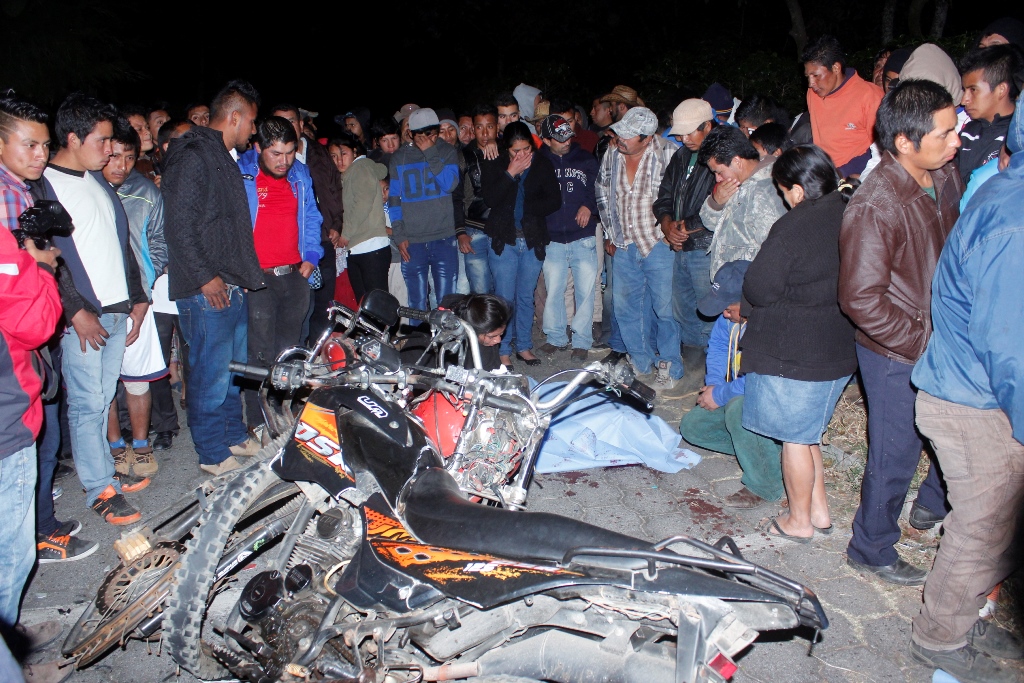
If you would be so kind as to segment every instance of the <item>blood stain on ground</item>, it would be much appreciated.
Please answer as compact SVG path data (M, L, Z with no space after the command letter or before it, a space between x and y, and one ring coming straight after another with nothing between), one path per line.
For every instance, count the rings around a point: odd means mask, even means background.
M586 472L571 471L559 473L556 476L565 482L571 485L577 484L583 479L587 479L590 477ZM591 484L596 486L596 482Z

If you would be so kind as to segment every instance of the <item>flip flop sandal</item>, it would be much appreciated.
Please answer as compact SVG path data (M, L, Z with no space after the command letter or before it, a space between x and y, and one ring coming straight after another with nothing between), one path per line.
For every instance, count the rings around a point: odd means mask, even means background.
M779 525L776 517L770 517L760 525L759 530L771 537L776 537L792 541L796 543L807 544L811 542L812 537L804 537L787 534Z
M815 533L819 533L823 535L828 536L832 534L834 530L834 524L831 524L827 527L814 527Z

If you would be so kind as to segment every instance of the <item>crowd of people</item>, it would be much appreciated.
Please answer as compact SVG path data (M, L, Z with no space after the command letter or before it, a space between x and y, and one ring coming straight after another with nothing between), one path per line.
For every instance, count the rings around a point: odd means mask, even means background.
M913 624L910 652L917 660L968 681L1016 681L999 659L1023 656L1020 640L979 616L989 594L1013 569L1007 555L1024 491L1024 412L1019 291L1024 262L1024 122L1013 116L1024 79L1024 24L1004 18L992 24L958 65L937 45L884 51L868 80L851 68L837 39L823 35L805 50L806 109L794 118L768 94L736 100L718 83L660 118L630 86L618 85L582 106L524 83L464 113L410 104L379 118L359 106L336 118L344 133L321 139L315 114L287 102L265 107L251 84L232 80L206 104L189 104L178 118L167 109L111 105L79 92L68 96L53 116L10 93L0 101L0 360L4 367L0 406L0 510L8 531L0 562L0 625L5 637L39 645L53 634L17 627L21 593L34 563L70 562L91 555L98 545L77 536L81 522L55 519L53 504L62 420L87 505L110 525L132 524L142 512L124 496L147 488L179 431L171 370L182 367L181 398L201 472L220 476L259 452L263 418L257 400L227 368L232 359L269 367L278 353L320 334L332 299L355 304L370 290L386 289L412 308L425 309L455 294L469 294L493 366L536 366L562 353L581 365L596 350L605 361L625 362L667 402L697 396L679 428L687 443L737 456L743 486L722 502L737 509L788 501L786 513L764 519L763 533L802 544L834 530L825 493L821 440L840 395L858 372L867 403L869 452L847 560L858 571L899 585L924 585L924 606ZM941 523L945 534L930 574L898 557L899 519L926 441L935 455L910 511L910 525L923 530ZM60 214L62 206L75 230L38 241L21 233L34 210ZM24 670L29 681L57 681L70 672L55 665ZM539 322L545 342L534 348L534 322Z

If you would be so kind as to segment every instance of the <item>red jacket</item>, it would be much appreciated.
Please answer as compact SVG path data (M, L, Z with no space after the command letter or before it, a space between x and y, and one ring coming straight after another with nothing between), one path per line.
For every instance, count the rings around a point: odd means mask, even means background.
M10 232L0 229L0 460L34 444L42 423L41 379L32 364L32 353L54 335L62 310L54 273L47 265L39 264L25 251L20 249Z

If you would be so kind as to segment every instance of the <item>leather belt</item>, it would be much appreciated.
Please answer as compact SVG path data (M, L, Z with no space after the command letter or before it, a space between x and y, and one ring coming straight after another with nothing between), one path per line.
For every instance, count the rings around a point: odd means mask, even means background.
M283 265L271 268L263 268L263 273L270 275L279 276L286 275L299 270L301 263L297 263L293 264Z

